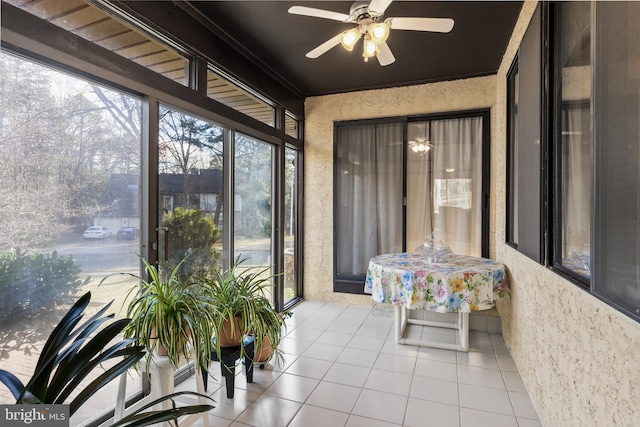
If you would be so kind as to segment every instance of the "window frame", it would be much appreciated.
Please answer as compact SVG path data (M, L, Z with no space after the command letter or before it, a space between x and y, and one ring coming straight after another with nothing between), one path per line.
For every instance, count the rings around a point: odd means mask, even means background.
M602 145L597 132L600 123L596 119L598 89L596 52L598 44L596 29L597 13L598 8L595 2L589 2L591 6L590 67L590 94L588 99L563 102L561 90L562 74L562 65L558 59L560 41L558 3L544 3L540 5L542 12L542 25L541 42L544 48L540 62L542 67L544 84L540 122L542 129L542 159L540 167L544 183L541 193L544 207L540 221L543 237L543 256L539 263L577 287L635 321L640 322L640 309L633 310L633 306L622 306L598 287L598 280L604 277L598 274L598 237L596 217L601 199L597 193L598 183L602 176L597 176L599 169L596 148ZM562 210L562 119L563 107L567 102L588 103L591 133L590 174L589 188L590 206L589 230L590 236L590 276L582 275L563 265ZM511 152L512 128L510 122L512 113L509 95L510 76L519 59L517 54L506 77L507 93L507 169L509 178ZM510 229L513 225L510 216L509 194L512 190L508 177L506 185L507 195L506 206L505 237L506 245L518 251L518 246L509 240ZM631 265L632 270L640 268L640 260L635 265Z
M546 211L547 159L545 155L548 137L544 132L548 105L545 88L546 77L545 69L547 50L543 41L546 28L545 5L539 3L525 32L517 53L507 75L507 153L505 243L519 252L538 263L545 264ZM511 103L517 90L518 95L517 116ZM538 115L536 123L521 119L529 114ZM534 82L534 90L523 91L522 88ZM517 89L514 82L516 71L518 76ZM535 147L536 140L539 145L537 151ZM526 156L527 162L520 161ZM514 183L517 177L517 189ZM539 60L539 68L535 67ZM516 192L518 196L516 204ZM515 238L517 230L517 242Z
M516 250L518 249L518 244L515 238L515 212L514 191L517 190L514 185L515 154L516 134L515 123L517 116L517 103L515 99L516 87L515 77L519 72L518 54L516 53L513 61L507 73L507 113L506 128L507 132L506 151L506 194L505 207L506 205L505 240L506 244Z

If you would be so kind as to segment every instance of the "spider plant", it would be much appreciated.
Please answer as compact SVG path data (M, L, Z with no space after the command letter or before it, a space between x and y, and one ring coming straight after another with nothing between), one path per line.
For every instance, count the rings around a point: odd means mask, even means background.
M217 316L213 323L216 337L215 344L215 351L220 355L224 335L233 335L237 337L229 345L240 345L243 335L249 333L254 336L256 347L266 339L271 345L277 357L282 357L281 352L277 349L288 312L280 313L273 306L268 296L273 285L272 281L275 276L270 274L269 267L264 269L248 268L241 272L241 264L245 261L238 258L228 270L217 270L213 272L212 277L199 279L199 283L207 294L209 302ZM231 333L226 332L225 324Z
M193 358L197 367L207 367L209 362L211 351L211 339L213 335L213 325L215 317L208 302L208 294L196 283L183 281L180 277L180 268L189 256L185 256L170 272L165 280L154 266L143 259L147 280L140 278L140 283L129 291L135 295L128 306L127 315L131 320L124 330L124 337L129 338L138 337L138 342L150 352L166 355L174 367L178 368L181 355Z

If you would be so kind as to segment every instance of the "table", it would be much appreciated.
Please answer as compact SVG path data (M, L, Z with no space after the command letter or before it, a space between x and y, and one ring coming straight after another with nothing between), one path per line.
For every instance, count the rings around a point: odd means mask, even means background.
M403 344L427 346L468 352L468 315L470 311L483 310L494 307L496 299L509 295L509 287L504 265L489 259L455 254L445 254L436 262L428 262L421 253L392 253L376 256L370 260L365 283L365 293L371 293L374 302L394 305L396 342ZM414 324L457 329L460 335L460 343L454 344L404 338L407 324ZM441 313L454 312L459 313L457 323L427 321L407 318L407 309L425 309Z

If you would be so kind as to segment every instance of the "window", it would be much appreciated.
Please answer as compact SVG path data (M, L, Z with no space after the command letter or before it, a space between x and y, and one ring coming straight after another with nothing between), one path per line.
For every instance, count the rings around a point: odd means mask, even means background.
M508 151L507 231L506 235L508 243L524 254L537 261L541 262L543 258L542 207L541 117L542 100L541 31L541 9L539 5L520 45L517 61L512 67L508 76L509 134Z
M157 77L156 72L185 86L188 60L176 47L180 42L148 37L139 31L136 21L124 24L100 8L107 2L41 0L37 1L2 0L3 50L0 54L0 192L3 201L0 226L0 368L15 372L23 381L28 378L52 326L80 294L92 290L92 306L102 306L115 298L110 310L120 317L127 293L137 282L133 276L96 286L102 278L114 272L140 274L140 254L156 262L164 241L155 232L176 225L177 209L195 212L222 229L224 214L234 197L233 188L222 189L223 182L230 183L232 159L222 159L222 146L233 142L221 137L232 135L236 126L270 141L268 146L271 175L291 180L292 199L281 183L271 185L270 191L255 192L261 198L267 192L274 201L260 205L261 215L273 205L285 206L285 198L295 206L287 211L294 230L301 230L299 199L302 178L297 168L303 158L301 141L293 142L286 156L295 159L295 171L276 173L273 160L284 158L285 142L277 139L281 130L264 133L264 126L239 115L207 110L213 103L205 97L203 88L180 87ZM70 421L72 425L96 424L110 416L108 412L115 405L117 381L85 403ZM300 266L301 252L296 250L293 270L286 282L289 304L301 295ZM128 399L142 396L143 380L132 370L127 384ZM283 255L285 245L270 242L268 251L260 246L260 255L265 262ZM273 110L285 107L258 97L266 114L261 119L273 126ZM111 71L95 64L118 63L127 79L110 82ZM15 401L6 388L0 387L0 403L9 404ZM223 248L220 238L211 254L217 259ZM257 232L266 233L272 226L261 221ZM233 212L227 212L228 231L233 228ZM264 159L264 150L257 150L255 164ZM294 245L300 232L287 235ZM173 251L185 250L186 246L168 245ZM59 69L72 70L76 77L61 73ZM241 171L251 176L250 163ZM255 180L251 183L267 187L267 182ZM85 48L73 60L79 44ZM300 129L302 122L294 122L291 129ZM173 148L186 150L174 157ZM180 104L181 112L168 106ZM54 64L55 70L38 64ZM221 120L226 127L213 124ZM174 233L171 243L179 241ZM256 118L250 110L242 111Z
M285 133L290 136L294 138L300 138L299 129L299 121L292 116L287 111L285 114Z
M240 85L239 83L233 82L230 78L223 76L221 72L215 71L210 69L207 73L207 96L233 109L262 122L270 126L274 126L275 110L273 106L268 103L256 94Z
M221 219L223 204L216 201L222 200L223 148L223 128L201 119L163 105L160 108L159 134L158 185L159 200L164 200L164 206L160 206L158 214L160 251L160 272L169 271L178 264L185 254L190 253L186 266L190 274L197 276L206 276L211 270L222 263L222 252Z
M42 66L25 59L2 52L0 56L0 169L0 196L2 200L0 228L0 348L3 368L14 372L25 382L30 377L44 343L56 324L75 300L88 291L92 291L91 306L102 307L115 298L109 312L124 317L121 311L127 292L138 282L132 277L109 281L98 287L101 279L114 272L139 274L140 230L147 225L141 214L141 101L135 97ZM99 392L74 415L73 422L78 423L99 415L115 402L116 381ZM132 372L128 392L139 393L142 385L141 378ZM6 388L0 386L0 403L16 402Z
M587 2L562 2L556 7L555 32L556 38L553 52L557 86L555 103L556 125L554 136L554 159L556 159L554 173L556 214L553 219L555 228L554 235L553 254L554 266L587 286L591 272L590 264L591 242L590 234L591 202L590 192L591 160L591 97L592 73L590 48L591 44L591 4Z
M559 2L546 5L537 10L523 39L516 62L507 76L509 128L508 157L509 161L507 239L512 246L553 269L595 296L635 319L640 320L640 166L640 88L638 82L640 55L637 42L640 37L640 2ZM539 73L530 70L541 70L550 76L548 90L541 99L549 99L549 109L540 101ZM523 202L525 198L537 201L541 191L544 209L538 219ZM549 141L524 156L522 151L532 148L527 144L537 137L540 128L543 138L548 130ZM538 237L524 224L536 226L545 240L540 254L535 253ZM522 172L522 168L531 168L549 184L538 188L540 181ZM550 31L543 33L539 31L542 16L548 18ZM549 46L549 51L541 51L539 46ZM539 104L535 111L525 106Z
M254 268L258 271L267 270L270 274L274 274L271 259L274 227L273 202L273 157L274 147L266 142L236 132L234 144L234 222L233 226L234 236L234 260L242 261L241 268Z
M638 83L640 56L638 41L640 37L640 2L595 2L596 25L594 69L594 153L595 165L592 170L595 181L593 189L595 197L592 215L592 228L594 232L591 256L593 268L592 290L600 297L640 319L640 119L640 87Z
M434 238L441 241L457 253L480 256L487 255L488 229L483 225L488 215L481 202L487 198L488 172L483 161L485 144L488 140L486 126L488 114L472 112L404 120L382 120L336 123L334 154L335 158L334 241L335 291L361 293L369 261L373 256L385 253L411 251L420 245L428 238Z
M518 222L518 161L518 122L519 84L518 61L516 57L507 75L507 165L507 197L506 201L507 205L506 228L506 242L517 249L519 239L518 232L519 227Z
M13 0L5 1L81 37L160 74L183 85L188 85L187 77L188 59L183 55L174 49L144 33L130 23L125 23L85 0L73 0L61 1L51 0L28 2Z
M284 305L291 304L299 295L299 291L296 285L297 279L300 275L296 254L296 246L300 252L300 245L298 239L298 227L297 212L299 208L299 203L298 199L299 193L298 182L299 170L298 166L299 162L299 153L290 148L285 148L285 181L284 185L285 195L285 207L284 211L285 215L284 244Z

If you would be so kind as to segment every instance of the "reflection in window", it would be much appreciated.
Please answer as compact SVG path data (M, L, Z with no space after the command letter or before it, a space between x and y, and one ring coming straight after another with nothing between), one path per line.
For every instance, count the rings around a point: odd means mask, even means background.
M559 255L557 261L574 273L584 277L590 277L590 212L591 200L590 196L591 128L590 107L591 85L591 55L590 51L591 17L591 4L587 2L564 2L558 4L558 39L555 54L561 77L560 88L560 133L556 134L557 152L560 168L557 181L557 202L560 216L557 220L561 230L556 237L556 246Z
M640 56L637 40L640 40L640 2L596 2L596 46L594 62L595 76L595 87L598 102L594 104L594 156L595 205L594 228L597 238L595 243L594 290L601 296L634 314L636 319L640 318L640 112L640 87L638 83Z
M272 266L271 257L273 222L272 204L273 196L272 173L273 163L272 159L273 147L269 144L242 134L237 133L235 140L234 199L234 259L241 258L243 267L259 267L263 269Z
M563 265L577 273L586 276L590 276L590 172L591 150L590 115L589 102L572 106L568 104L563 108L561 149L562 169L560 183L561 187L562 225L562 232L561 236Z
M140 232L145 223L140 214L141 103L139 99L53 70L5 53L0 54L0 201L0 368L13 372L25 383L32 374L39 355L48 336L73 302L88 291L92 292L91 307L102 307L115 298L109 312L121 317L126 294L137 282L133 277L121 276L98 287L101 279L114 272L139 274ZM115 404L115 384L110 384L85 404L73 417L72 424L78 424L109 409L109 404ZM141 378L134 374L127 389L131 394L141 391ZM0 386L0 404L16 402L7 390Z
M472 179L434 179L434 212L439 214L439 207L453 207L468 210L472 208Z
M299 124L298 120L297 120L288 114L285 114L285 133L290 136L294 138L300 138L299 131Z
M407 250L412 250L429 238L440 241L448 246L456 253L481 256L482 250L482 212L481 205L483 117L478 116L452 119L410 122L407 129L409 148L407 155ZM412 150L415 141L420 144L426 144L426 152Z

